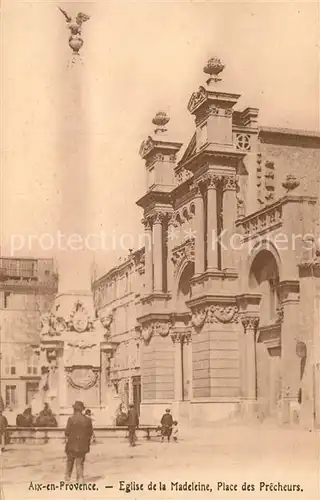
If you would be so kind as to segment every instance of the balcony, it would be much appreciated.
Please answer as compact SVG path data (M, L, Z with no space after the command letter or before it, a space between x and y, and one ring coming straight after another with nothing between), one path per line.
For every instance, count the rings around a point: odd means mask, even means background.
M241 218L236 221L236 225L237 229L239 229L244 241L246 241L256 236L260 236L268 232L272 231L281 227L283 223L283 215L282 211L284 200L282 199L268 206L267 206L251 215Z
M0 258L0 277L1 281L9 279L13 279L20 280L26 279L37 280L38 266L37 260L32 259L28 259Z

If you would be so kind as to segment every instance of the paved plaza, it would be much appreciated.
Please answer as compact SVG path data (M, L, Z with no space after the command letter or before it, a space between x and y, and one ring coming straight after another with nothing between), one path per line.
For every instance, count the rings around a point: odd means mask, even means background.
M139 440L135 448L130 448L125 438L111 438L93 445L85 465L85 477L87 482L96 483L96 491L72 491L60 490L60 483L64 478L64 453L63 444L31 445L13 444L2 456L2 497L8 500L12 498L82 498L102 498L107 499L118 498L147 499L154 498L171 499L189 498L202 500L208 498L262 498L295 498L314 500L320 498L319 481L319 433L288 428L282 429L266 424L247 427L235 424L229 425L222 424L203 427L194 426L183 429L180 443L160 443L159 439ZM293 491L279 491L278 481L282 485L296 485ZM208 491L196 491L198 483L208 485ZM182 489L185 482L191 490L179 491L180 483ZM242 489L244 481L251 486L250 491ZM129 483L130 492L123 491L126 487L121 481ZM57 485L55 491L45 489L51 484ZM46 485L38 492L36 484ZM156 489L148 490L151 481ZM167 489L159 490L160 484Z

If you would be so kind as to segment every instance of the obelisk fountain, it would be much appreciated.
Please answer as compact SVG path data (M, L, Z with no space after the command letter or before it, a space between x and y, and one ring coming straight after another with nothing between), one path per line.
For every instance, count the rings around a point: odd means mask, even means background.
M74 19L64 9L59 8L65 18L69 32L69 46L72 51L72 58L66 66L60 86L61 105L59 123L60 162L59 166L60 186L60 225L58 239L59 290L52 307L50 314L43 318L40 349L42 377L38 401L47 401L53 410L59 417L59 424L63 425L72 411L72 405L78 399L94 412L96 424L113 424L116 408L121 403L109 379L109 362L116 345L109 342L110 326L110 319L98 318L95 311L91 289L91 257L86 244L86 237L89 232L89 225L88 221L90 193L89 151L89 134L87 128L85 90L87 84L86 68L79 53L83 45L82 25L91 18L80 11Z

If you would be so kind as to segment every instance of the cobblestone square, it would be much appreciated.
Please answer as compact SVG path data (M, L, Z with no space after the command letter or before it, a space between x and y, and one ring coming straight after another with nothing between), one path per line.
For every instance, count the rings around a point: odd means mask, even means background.
M40 446L12 445L2 456L2 475L3 497L7 500L14 498L28 499L57 498L101 498L108 499L117 498L148 499L152 498L173 499L188 498L201 500L207 498L224 498L259 499L298 498L308 500L319 499L319 433L263 425L246 427L234 424L228 426L186 427L183 431L180 443L161 443L157 438L149 441L139 440L135 448L130 448L125 438L111 438L93 445L85 464L85 481L96 483L98 490L82 492L76 491L33 491L31 484L58 484L63 481L65 460L63 444L49 444ZM171 487L171 483L209 483L211 491L176 491L177 486ZM280 492L267 490L265 485L260 492L260 482L287 485L300 485L301 491ZM242 491L243 482L255 486L255 491ZM130 492L126 492L124 483L120 489L120 481L129 485ZM156 490L147 490L151 481L155 484ZM144 487L143 491L136 491L136 487L143 483ZM166 486L166 490L159 491L159 482Z

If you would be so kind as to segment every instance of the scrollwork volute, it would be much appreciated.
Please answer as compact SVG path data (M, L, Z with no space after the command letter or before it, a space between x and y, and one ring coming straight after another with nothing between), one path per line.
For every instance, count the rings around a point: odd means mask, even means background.
M195 109L207 99L207 92L205 88L201 86L200 86L198 92L194 92L191 97L188 104L188 109L192 114L195 110Z

